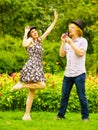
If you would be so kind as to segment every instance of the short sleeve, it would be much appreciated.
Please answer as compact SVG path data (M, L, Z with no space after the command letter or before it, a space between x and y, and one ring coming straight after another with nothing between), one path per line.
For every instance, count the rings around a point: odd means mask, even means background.
M32 42L32 38L28 38L26 41L26 43L27 45Z
M87 51L88 45L88 43L86 39L84 38L82 38L80 43L79 48L84 50Z

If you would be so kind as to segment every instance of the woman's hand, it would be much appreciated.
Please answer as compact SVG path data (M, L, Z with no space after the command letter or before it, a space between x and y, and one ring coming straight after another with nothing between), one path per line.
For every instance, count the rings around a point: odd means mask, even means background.
M31 27L27 26L25 28L25 34L27 34L29 32L30 28Z
M42 41L47 37L54 27L57 21L58 17L58 14L55 10L54 13L54 19L52 23L51 24L44 33L41 37Z
M58 13L55 9L54 11L54 18L57 19L58 19Z

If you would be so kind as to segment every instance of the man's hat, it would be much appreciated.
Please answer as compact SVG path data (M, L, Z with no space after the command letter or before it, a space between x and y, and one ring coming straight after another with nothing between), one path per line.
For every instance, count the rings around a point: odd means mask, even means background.
M84 20L78 19L75 21L70 22L76 24L79 28L83 30L85 26L85 23L82 21Z
M30 26L30 29L27 35L28 38L29 36L29 35L32 29L36 29L36 26Z

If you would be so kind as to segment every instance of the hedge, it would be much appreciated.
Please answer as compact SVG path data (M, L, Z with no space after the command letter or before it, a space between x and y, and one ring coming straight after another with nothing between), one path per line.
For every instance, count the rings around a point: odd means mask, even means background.
M47 84L45 89L43 90L38 90L36 91L36 95L33 103L32 110L33 111L46 111L57 112L60 106L61 92L61 87L63 76L63 72L62 72L55 75L48 73L45 74L47 80L46 84ZM7 74L1 74L0 77L0 110L14 110L18 109L22 110L25 109L26 100L28 92L28 90L27 89L23 89L18 91L12 92L10 92L11 87L19 81L19 73L14 73L10 76ZM88 76L87 74L86 87L86 92L89 105L89 111L92 112L98 112L98 77L97 75L93 77L94 76ZM76 93L76 89L74 85L70 96L67 112L79 112L80 110L80 105L78 97Z

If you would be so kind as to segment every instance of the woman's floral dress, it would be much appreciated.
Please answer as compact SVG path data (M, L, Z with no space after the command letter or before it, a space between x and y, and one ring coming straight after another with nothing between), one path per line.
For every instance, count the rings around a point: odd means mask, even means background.
M20 80L22 82L29 83L30 81L30 83L34 82L38 82L45 81L44 73L42 63L42 55L43 51L42 44L41 44L36 41L35 40L33 46L27 48L28 54L29 54L29 58L25 65L23 67L21 71Z

